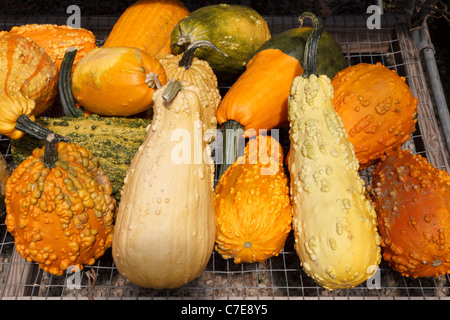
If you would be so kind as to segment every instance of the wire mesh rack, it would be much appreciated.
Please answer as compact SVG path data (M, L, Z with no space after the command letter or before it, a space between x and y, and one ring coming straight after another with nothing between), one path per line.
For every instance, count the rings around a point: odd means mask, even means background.
M358 286L350 289L329 291L317 285L303 272L293 246L293 233L289 235L284 248L280 254L261 263L239 264L223 259L217 252L213 252L207 267L199 277L183 287L177 289L163 290L146 289L135 286L122 277L115 267L110 251L106 252L94 265L85 267L82 271L63 275L58 277L44 272L34 262L27 262L18 255L14 247L14 238L7 232L3 217L0 221L0 299L112 299L146 299L161 300L184 299L221 299L324 300L409 300L413 299L424 300L450 299L450 280L448 275L435 278L406 278L391 269L383 261L375 276ZM416 131L404 146L413 152L423 154L435 167L449 171L448 151L445 146L421 64L418 50L411 38L406 17L399 15L383 15L380 29L369 29L366 24L367 16L330 16L325 19L325 28L341 45L349 65L364 62L372 63L381 62L405 78L414 96L418 98L419 117ZM0 16L0 29L9 30L11 26L29 23L47 23L66 24L66 16ZM94 32L100 46L118 18L113 16L82 17L82 26ZM298 26L297 16L272 16L264 16L273 35ZM0 135L0 152L13 167L9 138ZM222 95L229 89L230 83L219 78L219 86ZM282 147L288 147L287 130L281 129ZM369 183L371 168L361 172L361 176Z

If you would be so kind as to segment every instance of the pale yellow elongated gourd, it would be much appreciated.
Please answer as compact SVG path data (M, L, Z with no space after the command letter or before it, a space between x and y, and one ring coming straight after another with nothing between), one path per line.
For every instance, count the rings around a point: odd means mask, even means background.
M213 191L214 177L214 165L210 155L209 145L203 139L200 96L198 88L186 82L170 82L156 91L154 95L154 116L145 140L135 155L127 172L116 222L112 248L113 258L119 272L131 282L141 287L160 289L181 287L199 276L205 268L213 251L215 236L215 224ZM165 101L166 94L172 89L174 84L181 84L181 89L172 101Z
M348 288L361 284L375 274L381 259L380 248L380 238L377 231L376 214L370 200L366 197L364 182L359 175L359 165L352 146L348 140L342 121L335 111L332 102L333 90L330 79L324 75L319 76L309 73L311 69L315 70L315 66L309 66L305 59L305 73L293 80L289 97L288 117L290 124L290 138L291 146L288 162L291 179L291 200L293 208L293 226L295 241L295 249L299 257L303 270L319 285L330 290ZM311 40L311 45L304 50L311 50L313 42L320 38L320 26L316 25ZM308 59L313 59L316 53L308 52Z

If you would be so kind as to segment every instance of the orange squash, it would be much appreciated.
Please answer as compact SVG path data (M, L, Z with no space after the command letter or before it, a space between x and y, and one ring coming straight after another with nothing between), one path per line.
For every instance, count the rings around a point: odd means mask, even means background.
M95 35L89 30L81 28L74 28L66 25L44 24L29 24L25 25L12 27L10 31L3 34L15 35L19 35L30 38L43 48L47 54L51 57L53 61L59 69L66 51L69 47L76 47L78 51L74 61L74 66L91 50L97 47Z
M291 229L292 214L289 193L288 180L283 167L283 152L279 143L273 138L269 136L258 135L250 140L245 149L245 155L239 158L221 177L216 188L216 193L214 201L217 231L216 236L216 250L226 259L233 259L235 263L248 262L246 263L261 262L280 253Z
M412 155L407 149L384 154L373 173L373 180L371 193L377 214L378 228L382 240L381 245L383 259L396 271L400 272L403 276L420 277L436 277L450 272L450 176L446 171L437 169L420 155Z
M130 116L150 109L153 105L153 94L159 86L164 85L167 81L165 70L157 59L137 48L129 47L111 47L107 48L97 48L89 52L76 66L72 75L72 91L74 99L89 113L105 116Z
M140 0L135 3L126 9L114 26L111 32L104 43L103 47L125 46L130 46L138 48L159 59L166 54L171 53L170 44L171 33L173 29L181 19L188 15L189 11L181 1L177 0Z
M333 104L337 112L342 119L350 142L354 145L354 150L360 164L360 168L363 169L375 163L386 152L400 147L410 136L414 130L417 119L417 99L412 95L405 78L400 76L393 70L389 69L380 63L372 64L361 63L354 66L350 66L336 74L332 81L334 92Z

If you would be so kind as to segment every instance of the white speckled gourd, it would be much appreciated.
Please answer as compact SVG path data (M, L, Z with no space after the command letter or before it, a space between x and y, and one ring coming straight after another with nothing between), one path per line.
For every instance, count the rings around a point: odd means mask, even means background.
M288 162L291 179L291 200L293 208L293 226L295 241L295 249L299 257L303 270L319 285L329 290L350 288L360 284L374 275L378 268L381 259L379 235L377 231L376 214L371 202L366 196L364 182L359 175L359 165L352 146L348 140L342 121L335 111L332 102L333 89L329 78L324 75L316 75L314 43L320 38L322 26L320 20L313 21L315 28L305 48L304 74L294 79L289 98L288 118L290 123L290 138L291 146Z
M203 133L201 122L201 105L198 88L184 82L169 81L166 85L157 90L154 95L154 115L152 124L148 126L147 137L133 158L126 176L116 222L112 248L113 258L119 272L132 283L145 288L164 289L181 287L199 276L205 268L212 253L215 239L214 192L214 166L210 154L209 145L202 139ZM173 100L165 100L173 88L182 84Z

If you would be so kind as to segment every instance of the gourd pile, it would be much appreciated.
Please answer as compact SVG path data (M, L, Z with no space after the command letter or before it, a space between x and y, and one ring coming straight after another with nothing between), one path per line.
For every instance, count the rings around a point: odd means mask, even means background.
M1 170L0 189L5 198L7 230L14 236L18 254L52 274L62 275L70 265L89 265L110 250L118 271L132 283L146 288L179 288L201 275L214 251L235 263L259 263L279 254L292 231L302 270L319 285L330 290L357 286L375 274L382 260L404 276L421 277L439 276L450 272L449 214L450 178L447 172L435 168L424 158L400 149L416 128L417 103L403 77L379 63L348 66L339 44L324 30L321 19L310 13L301 14L298 27L272 37L265 19L249 7L237 5L210 5L191 12L178 0L157 1L139 0L122 14L103 45L97 46L92 31L53 25L25 25L0 33L0 133L11 139L15 170ZM274 132L289 126L290 151L285 153ZM218 80L225 76L235 79L227 93L219 93ZM360 170L376 165L371 186L361 179ZM213 141L223 153L213 159ZM312 27L303 27L305 18L312 20Z

